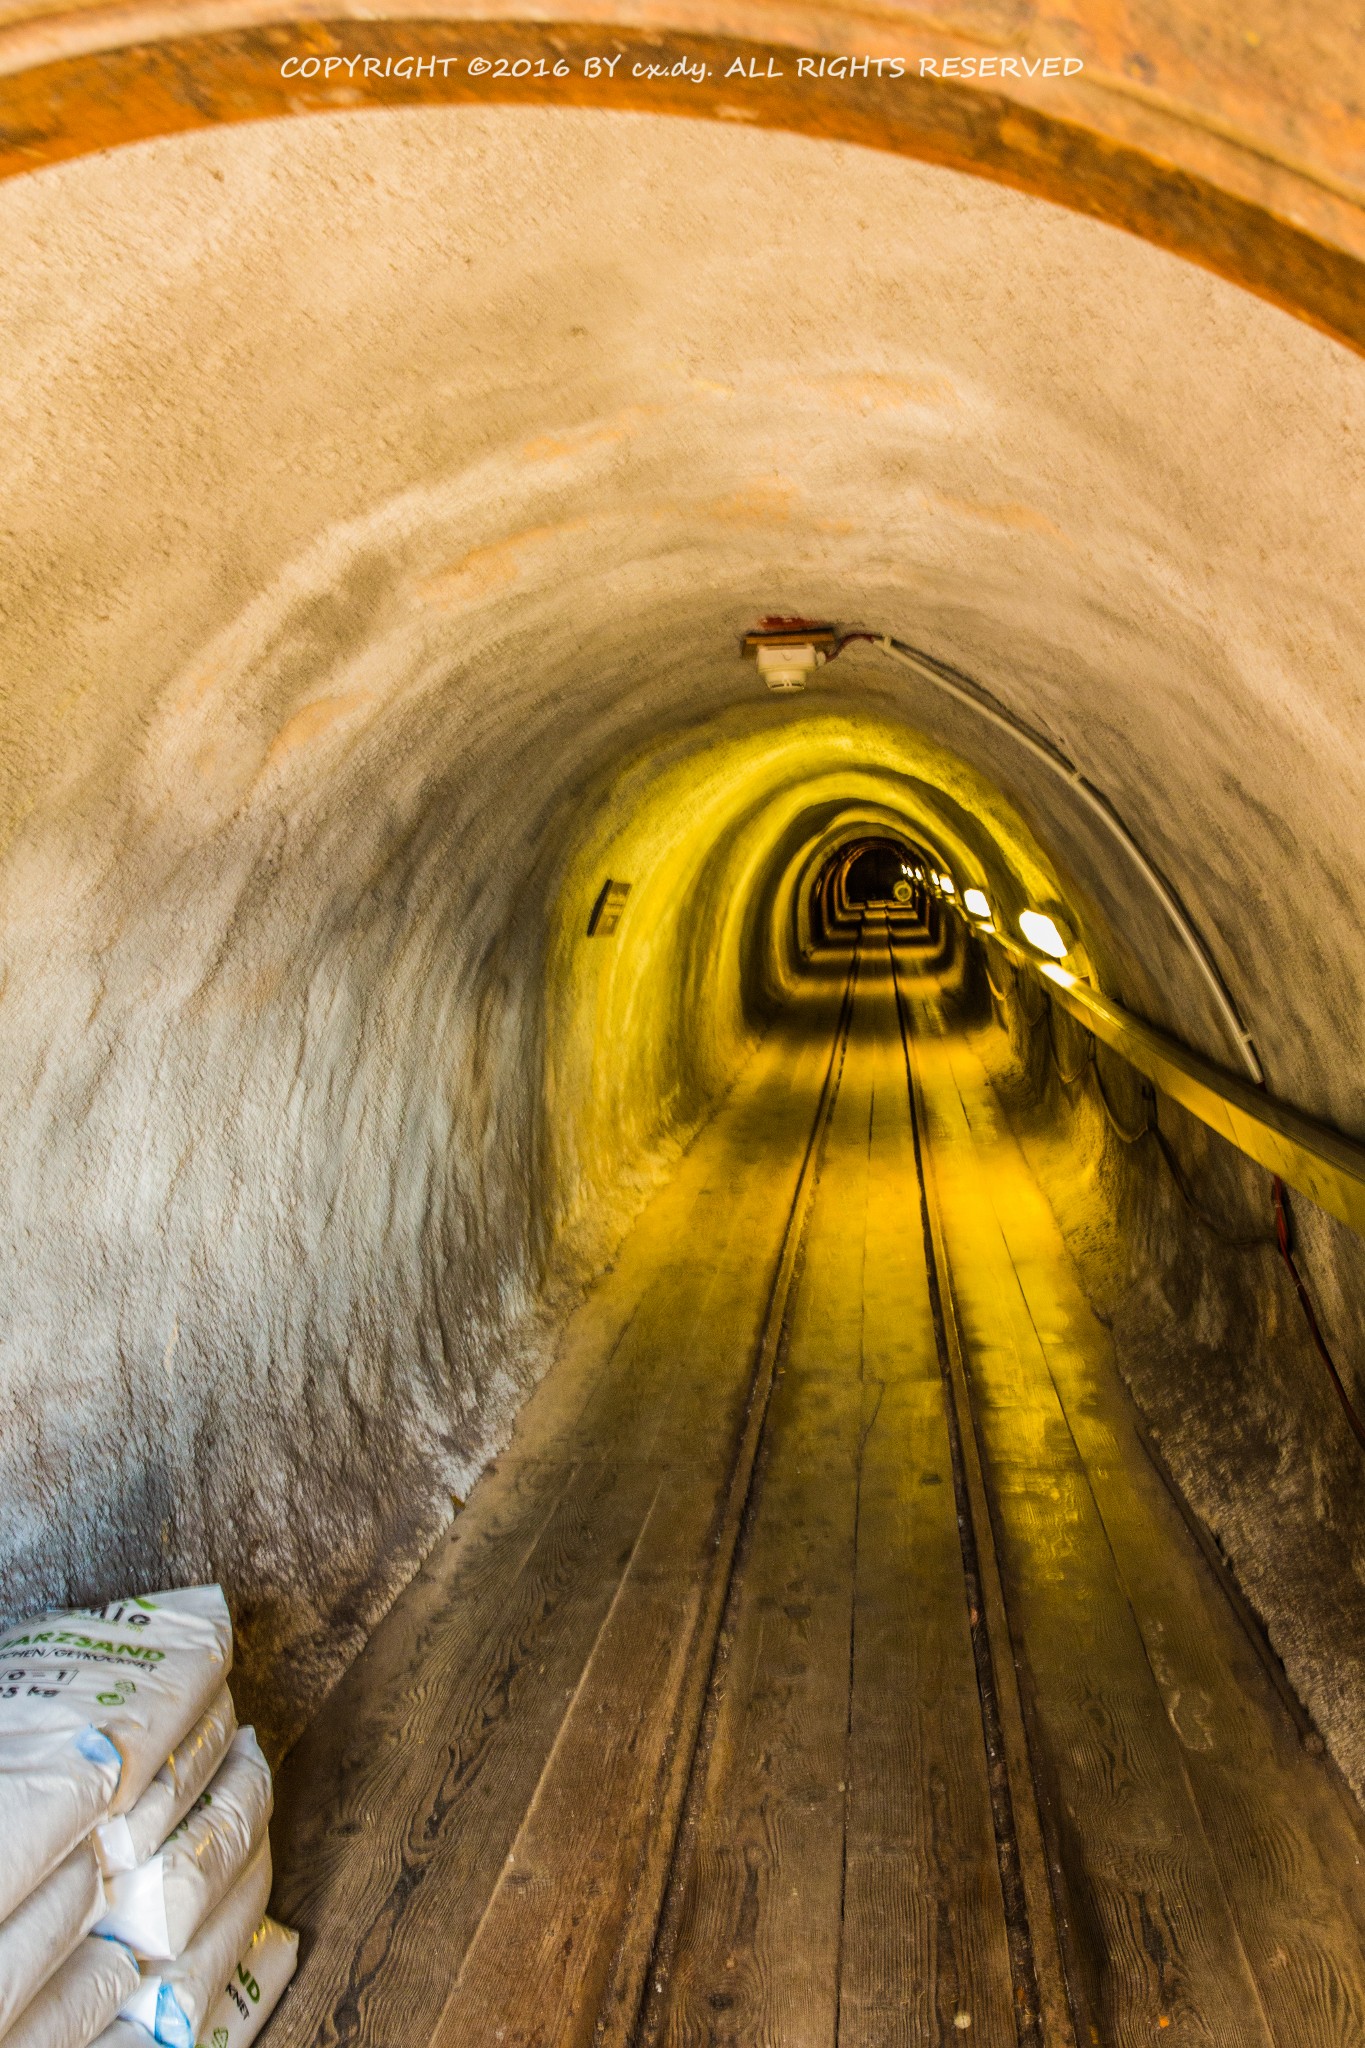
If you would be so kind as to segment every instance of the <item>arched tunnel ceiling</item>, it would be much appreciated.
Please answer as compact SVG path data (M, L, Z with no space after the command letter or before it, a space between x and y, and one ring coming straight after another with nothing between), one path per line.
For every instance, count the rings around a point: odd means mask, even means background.
M1356 1130L1365 892L1352 668L1360 631L1365 361L1298 319L1115 227L909 156L733 123L510 106L357 111L166 137L0 182L4 747L0 749L0 1223L11 1312L0 1548L14 1606L213 1576L233 1587L246 1706L280 1737L352 1651L511 1425L561 1304L734 1077L784 979L796 893L824 834L897 820L1010 906L1065 904L1106 989L1219 1058L1228 1050L1190 961L1141 880L1046 767L879 652L854 644L799 698L769 696L738 639L764 613L797 612L890 631L970 673L1074 756L1177 884L1222 962L1278 1093ZM587 916L606 878L632 888L617 936L588 939Z
M4 399L14 429L6 517L10 714L3 801L20 871L70 864L71 822L81 820L78 895L120 862L187 859L208 834L271 816L282 862L342 789L398 826L447 775L496 761L518 792L516 833L535 843L543 746L584 771L654 734L756 698L735 638L762 611L800 610L896 631L959 665L1057 738L1118 805L1193 906L1259 1039L1277 1091L1349 1126L1362 968L1334 936L1365 909L1349 673L1361 615L1362 364L1289 317L1130 237L997 187L876 152L715 125L580 111L445 109L329 117L164 140L9 183L0 195L8 330ZM1095 957L1116 992L1220 1056L1226 1048L1161 913L1041 770L875 654L854 648L819 678L819 702L907 723L971 762L1016 800L1094 924ZM793 708L770 700L751 714L780 727Z
M222 122L367 106L462 102L583 103L738 120L850 140L981 173L1134 230L1364 345L1358 270L1364 251L1365 126L1354 93L1356 28L1348 18L1284 0L1132 0L1117 10L1098 0L929 0L918 8L805 5L803 0L691 0L675 8L631 0L544 0L531 20L490 18L474 0L67 0L0 0L0 177L134 139ZM587 54L614 61L589 76ZM484 60L482 77L467 69L471 50Z

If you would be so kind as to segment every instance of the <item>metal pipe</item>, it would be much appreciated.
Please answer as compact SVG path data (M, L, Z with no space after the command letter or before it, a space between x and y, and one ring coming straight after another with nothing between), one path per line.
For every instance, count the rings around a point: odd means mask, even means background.
M1112 804L1062 751L991 700L976 685L934 659L886 635L867 635L881 650L1012 736L1030 753L1062 777L1123 848L1148 883L1181 936L1214 1001L1217 1010L1254 1084L1265 1087L1264 1071L1253 1040L1209 950L1175 890L1147 855Z

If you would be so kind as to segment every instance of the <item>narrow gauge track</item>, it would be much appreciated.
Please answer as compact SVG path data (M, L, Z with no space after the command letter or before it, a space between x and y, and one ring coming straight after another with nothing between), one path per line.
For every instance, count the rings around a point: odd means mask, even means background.
M1036 1181L1003 1121L978 1056L891 932L869 918L849 958L828 954L586 1300L504 1452L287 1762L279 1780L277 1910L304 1930L303 1965L274 2028L286 2048L923 2048L965 2038L995 2048L1365 2048L1365 1841L1328 1763L1312 1750L1161 1479Z
M1005 1918L1009 1938L1019 2048L1071 2048L1081 2030L1092 2037L1095 2029L1077 2013L1079 1985L1064 1966L1061 1935L1069 1925L1060 1859L1045 1849L1042 1807L1017 1682L976 1415L928 1148L922 1086L915 1061L913 1020L901 982L893 937L888 927L887 948L906 1072L926 1267L951 1450L957 1512Z
M985 1497L978 1439L928 1160L910 1013L901 985L888 919L883 930L904 1062L917 1188L903 1191L907 1217L918 1210L944 1400L961 1557L961 1597L970 1632L981 1718L981 1766L989 1789L1018 2048L1073 2048L1076 2039L1063 1976L1052 1897L1017 1690L1009 1678L1001 1690L993 1631L1009 1666L1008 1630ZM867 932L865 917L857 933L830 1058L770 1294L717 1557L715 1584L693 1653L693 1671L706 1667L704 1699L690 1715L685 1774L675 1761L654 1847L665 1832L672 1842L645 1968L638 1939L624 1943L628 1975L613 1988L616 2012L635 2011L635 2024L622 2034L605 2014L595 2034L599 2048L662 2048L668 2037L669 1992L695 1863L695 1843L745 1577L775 1379L789 1338L812 1203L844 1068Z
M688 1858L712 1743L730 1636L725 1626L742 1582L746 1534L752 1520L756 1477L769 1418L774 1381L790 1327L790 1313L825 1142L839 1094L852 1020L864 937L860 931L854 946L830 1052L769 1292L738 1440L714 1538L714 1569L697 1624L654 1804L655 1822L647 1838L609 1994L595 2032L596 2048L653 2048L660 2038L663 2001L678 1940Z

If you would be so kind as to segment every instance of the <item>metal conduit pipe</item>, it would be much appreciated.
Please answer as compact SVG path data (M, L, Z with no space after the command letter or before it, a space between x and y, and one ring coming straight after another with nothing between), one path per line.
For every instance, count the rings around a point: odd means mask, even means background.
M1265 1074L1254 1041L1208 948L1177 893L1143 849L1113 805L1060 749L992 700L978 685L940 662L889 635L870 635L865 636L884 652L1013 737L1034 756L1060 775L1120 844L1158 898L1193 959L1249 1075L1257 1087L1265 1087Z

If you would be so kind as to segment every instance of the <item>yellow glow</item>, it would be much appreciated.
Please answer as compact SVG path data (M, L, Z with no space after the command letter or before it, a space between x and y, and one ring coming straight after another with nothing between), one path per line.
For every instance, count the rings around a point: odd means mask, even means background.
M1018 920L1019 927L1024 936L1035 949L1057 960L1063 959L1070 949L1054 921L1043 913L1030 909L1021 913Z
M1041 974L1060 987L1070 989L1077 985L1077 977L1051 960L1042 964L1039 970Z
M956 894L954 882L948 874L944 873L937 878L945 895L952 895Z
M563 867L545 969L544 1136L553 1189L552 1231L592 1262L751 1055L769 1019L796 988L811 939L810 890L832 857L869 836L924 841L969 872L1000 871L1021 901L1053 901L1059 882L1027 826L1000 792L959 758L898 723L811 702L785 708L778 725L766 691L721 716L650 740L576 792L563 813ZM632 884L627 906L614 935L586 938L590 913L607 877Z
M964 891L963 900L966 909L974 916L989 921L991 914L991 908L988 898L982 890L970 886Z

